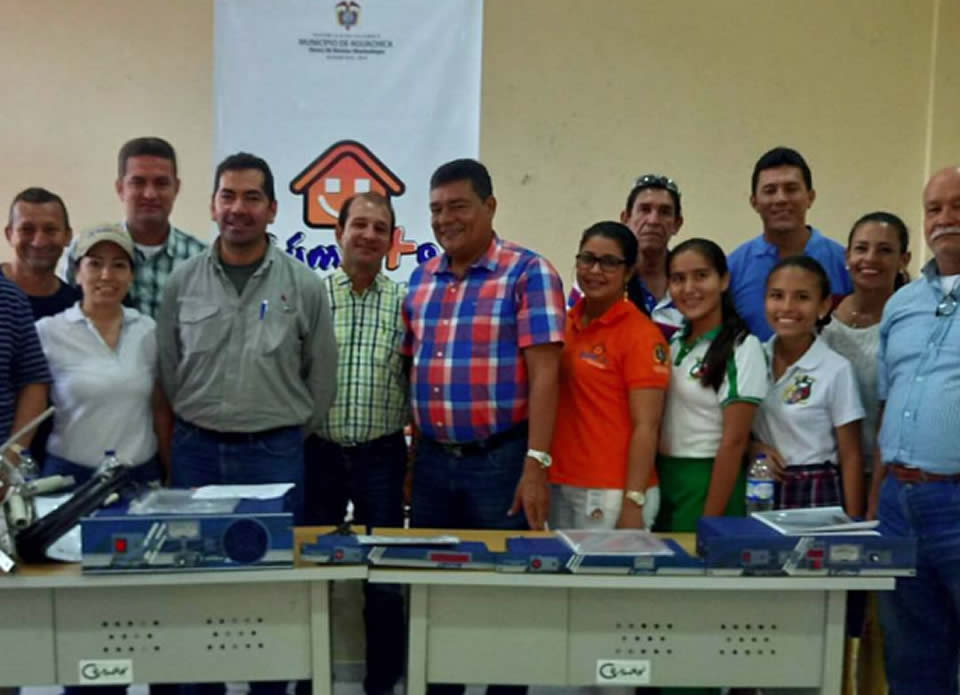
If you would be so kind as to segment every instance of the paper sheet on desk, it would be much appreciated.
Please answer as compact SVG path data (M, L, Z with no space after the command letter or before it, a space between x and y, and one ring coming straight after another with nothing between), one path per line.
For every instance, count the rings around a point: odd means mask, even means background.
M272 484L246 485L213 485L196 488L193 493L192 499L273 499L282 496L294 487L294 483L274 483Z
M49 559L65 562L78 563L82 561L82 552L81 529L78 523L48 548L46 554ZM35 501L38 517L42 517L50 513L72 497L72 493L60 495L40 496L36 497Z
M577 555L598 555L671 556L675 553L660 539L648 531L635 529L616 529L612 530L559 530L555 533Z
M841 506L776 510L752 512L751 516L784 535L825 534L866 535L880 535L876 529L878 521L855 521L847 515Z

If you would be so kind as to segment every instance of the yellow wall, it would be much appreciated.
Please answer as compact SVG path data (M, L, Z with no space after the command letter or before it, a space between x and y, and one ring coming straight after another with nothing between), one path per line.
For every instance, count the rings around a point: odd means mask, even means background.
M812 165L818 197L809 221L841 240L855 217L869 209L888 208L919 228L919 193L929 168L960 160L960 60L949 37L960 35L960 0L812 0L802 3L761 0L605 0L486 0L481 155L491 169L500 204L497 225L502 234L542 251L568 275L578 233L595 220L617 216L634 175L663 171L678 180L684 193L687 235L711 236L729 248L760 231L747 201L752 162L768 147L783 143L800 149ZM169 138L180 152L183 189L174 214L175 222L203 236L211 233L207 211L212 147L212 3L208 0L165 0L162 4L116 0L0 0L0 91L4 96L0 117L0 205L26 185L44 185L64 194L77 227L121 214L112 190L117 146L128 137L152 132ZM0 243L0 258L10 254Z

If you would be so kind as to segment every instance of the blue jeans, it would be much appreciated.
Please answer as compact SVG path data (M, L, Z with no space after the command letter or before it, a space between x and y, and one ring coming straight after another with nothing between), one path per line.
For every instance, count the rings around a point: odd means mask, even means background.
M304 468L302 427L297 426L283 427L258 433L221 433L197 427L178 418L175 423L172 444L171 486L181 488L223 484L256 484L290 482L296 484L291 493L291 503L296 525L302 524L303 516L302 495Z
M879 530L885 534L916 536L918 544L917 575L912 578L898 578L894 592L877 592L879 611L885 635L885 656L887 677L891 695L940 695L958 692L958 667L960 663L960 482L903 483L888 474L882 485L878 507Z
M413 479L411 521L412 527L477 529L527 530L528 526L522 510L512 516L508 516L523 469L527 448L526 430L522 429L516 437L509 439L490 449L460 454L437 442L424 438L418 444L415 461Z
M295 523L302 523L303 506L302 501L304 451L302 430L300 426L283 427L259 433L221 433L197 427L178 418L175 423L172 445L172 460L171 483L173 487L191 487L220 484L256 484L286 482L294 483L291 502ZM226 691L223 683L203 683L181 685L182 695L221 695ZM287 681L250 682L250 695L283 695L287 688Z
M96 471L97 469L80 465L52 454L48 454L43 466L42 475L47 476L58 475L73 476L75 481L74 487L63 490L72 490L86 483ZM146 462L132 467L131 478L134 482L145 485L151 482L163 482L165 478L165 472L158 458L154 457Z
M508 516L523 469L527 448L527 429L520 426L515 433L492 447L480 450L465 449L460 451L426 438L418 443L414 467L411 507L411 526L432 528L523 530L529 529L522 509L512 516ZM462 695L465 687L460 684L430 683L426 695ZM487 695L525 695L526 686L498 685L487 687Z
M357 446L347 447L313 436L307 439L305 446L305 524L311 526L342 524L349 500L354 503L354 522L369 527L403 527L403 486L407 455L407 446L402 431ZM366 637L366 675L363 683L364 691L369 695L375 695L391 691L403 674L406 649L406 631L403 586L364 582L365 604L363 614ZM298 695L304 695L310 691L310 681L301 681L297 688Z

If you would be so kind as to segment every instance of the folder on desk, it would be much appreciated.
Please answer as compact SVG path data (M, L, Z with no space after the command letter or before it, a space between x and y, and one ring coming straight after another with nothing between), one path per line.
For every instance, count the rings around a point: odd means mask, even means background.
M449 546L425 545L384 546L375 546L368 552L368 560L371 565L401 567L422 568L493 570L496 566L496 554L488 549L485 543L474 541L468 541Z
M664 539L664 543L672 551L672 555L597 555L573 553L567 544L558 538L539 538L519 537L507 539L507 553L502 562L510 564L510 568L517 572L516 567L521 566L528 572L566 572L582 574L675 574L680 575L703 574L705 570L703 562L689 554L672 539Z

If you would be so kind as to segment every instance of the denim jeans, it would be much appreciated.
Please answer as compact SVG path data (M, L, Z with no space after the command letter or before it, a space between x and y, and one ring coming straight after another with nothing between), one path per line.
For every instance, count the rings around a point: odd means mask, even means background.
M175 423L172 445L171 486L180 488L224 484L256 484L290 482L295 484L291 499L295 522L299 526L303 520L303 439L302 428L298 426L283 427L260 433L219 433L197 427L178 418Z
M459 453L425 437L418 444L414 466L411 507L411 525L415 527L465 529L525 530L529 528L522 509L512 516L508 516L523 469L527 448L526 428L518 428L517 436L509 438L484 451ZM464 691L464 685L435 683L428 686L427 695L461 695ZM526 686L500 685L487 687L487 695L524 695Z
M71 490L84 484L93 476L97 469L77 464L49 453L42 469L42 475L47 476L58 475L73 476L75 483L74 487L64 490ZM154 457L146 462L132 467L131 478L134 482L145 485L151 482L163 482L165 478L165 472L158 458Z
M877 593L881 621L885 635L885 660L890 695L943 695L958 692L958 668L960 660L960 482L903 483L888 474L882 485L878 507L880 533L916 536L918 544L917 575L911 578L897 578L895 591Z
M527 448L525 431L522 436L506 440L495 447L479 452L460 455L432 440L422 439L418 444L414 467L411 509L411 526L429 528L527 530L528 526L522 510L512 516L508 516L523 469Z
M175 423L172 446L172 460L171 483L173 487L191 487L220 484L255 484L289 482L294 483L291 502L295 523L302 524L303 452L303 430L300 426L283 427L260 433L219 433L197 427L178 418ZM250 695L284 695L288 681L261 681L250 683ZM226 691L223 683L183 684L180 691L185 695L221 695Z
M407 446L402 431L356 446L346 447L311 435L305 443L305 475L304 496L306 525L338 525L343 522L349 500L354 504L354 522L369 527L403 527L403 486L407 455ZM366 675L363 686L368 695L390 692L403 674L406 651L406 629L404 607L404 590L401 585L364 583L365 606L363 614L366 637ZM300 681L297 687L298 695L310 692L310 681Z

